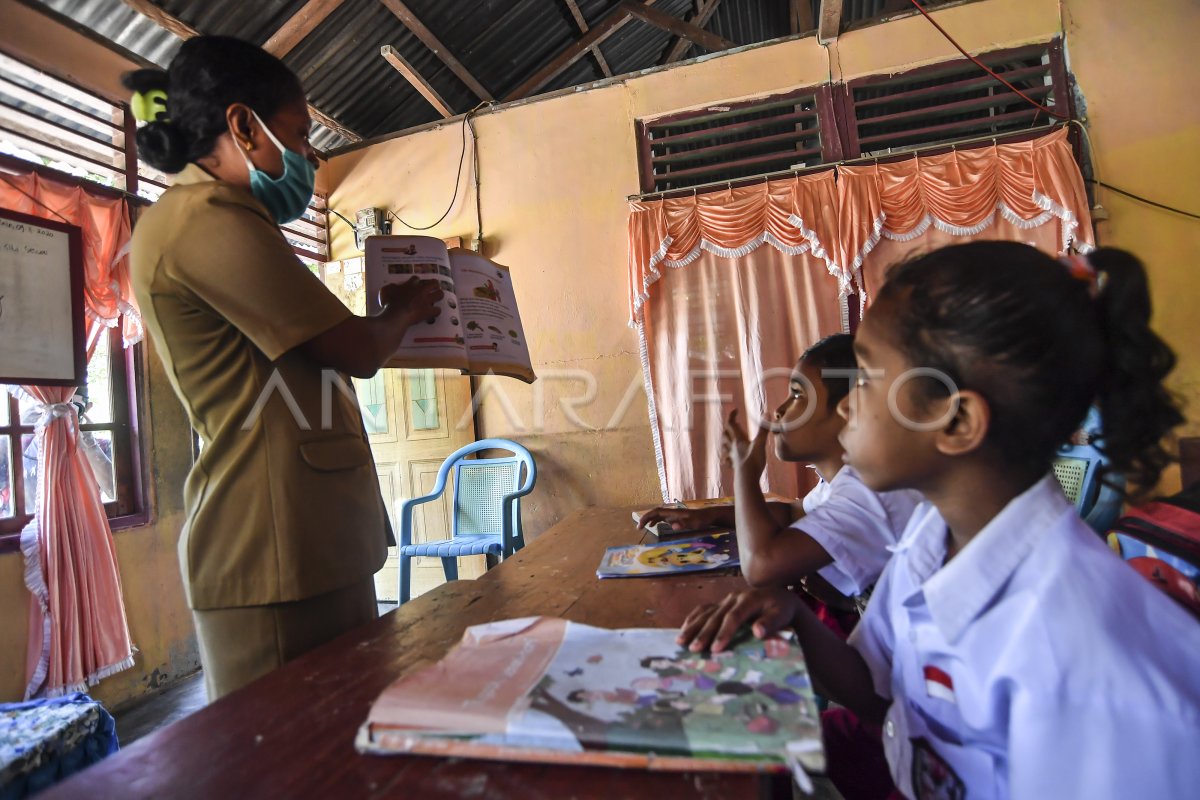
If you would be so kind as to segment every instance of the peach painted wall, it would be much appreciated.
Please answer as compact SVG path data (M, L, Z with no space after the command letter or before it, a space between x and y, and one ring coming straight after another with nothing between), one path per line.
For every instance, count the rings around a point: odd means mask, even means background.
M527 530L534 535L579 506L657 503L659 488L644 397L637 337L627 325L626 196L638 191L635 119L824 83L832 72L849 77L908 68L953 57L956 51L921 19L907 18L848 33L828 52L809 37L700 60L592 90L569 92L477 117L485 254L511 267L539 384L529 387L508 379L483 380L485 394L478 418L479 436L508 436L528 445L539 462L539 486L523 507ZM462 139L460 123L453 122L335 156L329 163L330 206L352 218L356 208L388 207L416 226L435 221L450 202ZM1059 30L1058 4L1049 0L986 0L941 11L938 18L970 49L980 51L1046 40ZM469 152L459 199L445 221L428 233L471 240L475 231L475 195L469 175ZM334 258L356 256L351 229L335 222L331 238ZM595 382L595 400L578 407L577 415L595 430L572 423L559 401L586 396L589 374ZM631 389L637 393L623 415L612 419Z
M1200 30L1200 5L1192 0L1159 0L1153 3L1129 4L1113 0L1066 0L1064 7L1069 61L1087 102L1087 116L1101 181L1165 204L1200 214L1200 107L1196 102L1195 32ZM1187 402L1187 422L1180 435L1200 436L1200 328L1194 315L1200 296L1200 221L1157 209L1099 187L1096 198L1112 217L1096 225L1101 242L1135 251L1148 266L1155 311L1154 326L1179 355L1179 364L1169 385ZM1166 493L1180 489L1178 470L1171 470L1159 488Z
M190 428L152 347L147 343L144 393L153 515L151 524L114 533L127 613L134 645L139 648L134 667L106 679L89 691L112 709L156 689L200 666L190 613L185 604L175 547L182 520L182 485L191 461ZM3 22L0 46L16 57L70 79L115 101L123 97L118 75L136 65L12 0L0 0L0 18ZM23 564L19 552L0 555L0 679L0 701L20 700L24 689L29 594L23 584Z

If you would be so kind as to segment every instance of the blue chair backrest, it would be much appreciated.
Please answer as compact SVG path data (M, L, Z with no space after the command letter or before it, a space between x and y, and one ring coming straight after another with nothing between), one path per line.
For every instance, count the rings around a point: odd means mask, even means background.
M503 501L506 496L528 493L536 479L536 465L530 452L518 443L503 439L484 439L461 448L449 457L443 466L451 465L455 470L452 524L452 535L500 535L503 531ZM513 454L508 456L467 460L466 456L480 451L494 449L507 450ZM512 504L512 529L518 538L522 534L519 507L520 498L516 497Z
M1061 448L1053 463L1053 470L1066 496L1076 507L1081 516L1086 516L1095 501L1098 478L1097 470L1101 462L1101 455L1097 449L1089 445L1070 445Z

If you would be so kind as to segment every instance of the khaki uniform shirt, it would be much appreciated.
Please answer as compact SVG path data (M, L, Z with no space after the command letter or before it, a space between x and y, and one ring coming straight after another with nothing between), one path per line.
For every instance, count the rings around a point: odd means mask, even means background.
M259 605L308 598L344 587L371 575L383 565L390 532L358 406L346 377L309 359L297 346L334 327L352 314L296 257L264 207L248 191L214 179L196 165L189 165L160 199L141 216L134 231L131 255L133 286L148 328L174 389L204 445L185 485L186 520L178 548L190 607L208 609Z

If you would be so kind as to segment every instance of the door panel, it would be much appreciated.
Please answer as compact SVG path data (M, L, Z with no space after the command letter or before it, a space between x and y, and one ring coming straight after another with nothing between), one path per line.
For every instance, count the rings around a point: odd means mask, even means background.
M453 451L475 440L471 407L470 380L453 370L402 370L384 369L368 380L353 379L377 468L381 491L398 538L401 531L395 514L401 501L430 492L441 464ZM365 292L362 278L363 258L323 264L322 277L328 287L355 313L365 313ZM450 489L442 499L417 507L414 522L414 541L426 541L449 537ZM445 581L440 560L435 558L414 558L411 594L413 598ZM390 548L386 564L375 576L377 597L382 601L398 600L397 548ZM482 556L459 559L459 578L481 576L486 566ZM455 423L467 420L461 430Z

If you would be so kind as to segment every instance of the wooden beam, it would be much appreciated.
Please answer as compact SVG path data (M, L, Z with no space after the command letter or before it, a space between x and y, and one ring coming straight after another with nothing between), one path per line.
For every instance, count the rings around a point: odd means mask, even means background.
M814 23L811 2L810 0L790 0L790 22L792 34L804 33L812 30L816 27Z
M418 18L412 12L401 0L380 0L380 2L400 20L402 24L428 48L461 80L482 100L493 100L492 96Z
M820 18L818 22L818 41L823 44L837 39L840 31L842 15L843 0L821 0L820 13Z
M677 17L627 0L619 5L629 14L678 36L683 37L713 52L718 52L736 47L736 44Z
M281 58L288 53L345 1L343 0L310 0L287 20L263 45L263 49L277 57Z
M587 33L589 28L584 17L579 8L576 0L565 0L566 3L581 33ZM612 72L598 46L593 46L590 50L591 53L605 77L612 77Z
M381 46L380 54L411 83L414 88L427 99L442 116L447 118L455 115L453 110L429 83L390 45Z
M124 4L180 38L186 40L202 34L198 31L148 0L121 0ZM362 140L362 136L342 125L310 103L308 107L312 119L351 142L358 142Z
M715 13L722 0L699 0L698 7L690 21L693 25L703 28ZM693 43L685 37L678 37L662 63L667 64L673 63L683 58L691 48Z
M585 54L593 47L598 45L618 30L630 20L630 15L624 3L616 7L581 38L561 52L510 93L504 100L510 101L526 97L535 92ZM648 6L656 0L645 0L642 6Z

